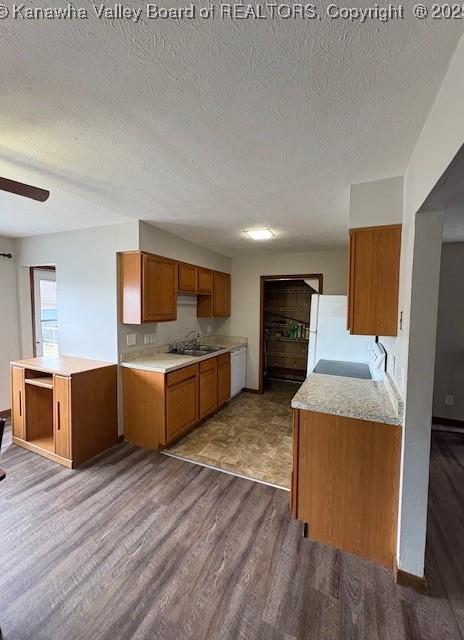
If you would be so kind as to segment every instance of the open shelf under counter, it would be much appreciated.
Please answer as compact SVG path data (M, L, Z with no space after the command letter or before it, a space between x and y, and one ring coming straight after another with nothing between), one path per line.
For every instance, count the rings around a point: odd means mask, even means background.
M52 390L53 388L53 377L48 375L39 376L30 378L25 378L25 384L33 385Z

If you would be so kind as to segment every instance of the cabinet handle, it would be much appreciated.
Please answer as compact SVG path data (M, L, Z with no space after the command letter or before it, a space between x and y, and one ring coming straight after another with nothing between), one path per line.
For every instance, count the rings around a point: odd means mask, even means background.
M22 397L21 390L19 390L19 415L21 418L22 414Z
M57 401L57 430L60 430L61 428L60 408L60 401Z

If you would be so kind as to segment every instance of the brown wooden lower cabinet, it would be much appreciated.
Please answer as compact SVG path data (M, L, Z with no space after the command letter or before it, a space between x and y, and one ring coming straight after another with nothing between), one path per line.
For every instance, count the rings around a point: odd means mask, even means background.
M401 442L401 430L398 426L302 410L294 410L293 437L293 462L291 496L291 505L294 516L307 524L310 538L366 558L393 570L396 555L399 475Z
M117 367L107 363L63 356L58 358L35 358L11 363L13 443L71 468L75 467L117 443Z
M224 359L218 363L218 373L217 377L218 395L218 406L221 406L226 403L230 399L231 389L231 372L230 353L225 355L229 357Z
M146 448L160 449L176 440L203 419L212 413L230 399L230 352L166 373L140 370L135 368L122 367L123 387L124 419L124 440Z
M199 414L200 420L214 412L218 406L218 369L217 358L211 358L200 363L199 390Z

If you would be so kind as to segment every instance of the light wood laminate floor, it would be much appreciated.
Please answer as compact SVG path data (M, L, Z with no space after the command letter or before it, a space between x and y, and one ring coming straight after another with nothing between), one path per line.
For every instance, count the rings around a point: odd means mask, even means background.
M168 454L264 482L288 490L290 486L292 451L292 419L291 400L301 384L269 381L264 395L242 392L209 419L166 450Z
M427 564L432 595L425 596L395 585L390 574L383 568L303 538L301 525L290 517L287 492L121 443L77 470L69 470L13 445L0 453L0 465L8 474L0 486L0 624L8 640L460 640L464 629L463 545L464 441L441 434L434 438L431 475L431 512Z

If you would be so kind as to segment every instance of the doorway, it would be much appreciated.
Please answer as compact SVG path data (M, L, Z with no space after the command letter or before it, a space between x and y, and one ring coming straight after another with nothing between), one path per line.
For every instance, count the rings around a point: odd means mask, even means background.
M52 267L31 267L30 271L31 277L31 292L32 314L33 338L33 349L34 357L57 357L59 353L57 305L56 268Z
M310 329L311 298L314 293L322 293L323 278L322 274L302 274L292 275L261 276L260 343L259 392L263 393L272 381L300 383L306 378Z

